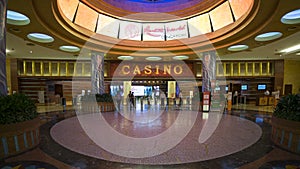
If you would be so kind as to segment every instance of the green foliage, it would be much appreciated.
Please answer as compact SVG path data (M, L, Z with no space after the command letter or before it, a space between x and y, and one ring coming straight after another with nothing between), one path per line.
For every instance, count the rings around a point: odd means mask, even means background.
M278 118L295 121L300 121L300 95L298 94L290 94L286 96L282 98L281 98L276 107L273 115Z
M97 94L93 95L93 94L90 95L86 95L82 97L82 101L93 102L93 101L100 102L113 102L113 99L111 95L107 93L103 93L105 94Z
M38 115L36 109L35 103L29 98L26 95L22 94L15 94L11 95L5 96L0 96L0 124L9 124L21 122L31 120L37 117Z

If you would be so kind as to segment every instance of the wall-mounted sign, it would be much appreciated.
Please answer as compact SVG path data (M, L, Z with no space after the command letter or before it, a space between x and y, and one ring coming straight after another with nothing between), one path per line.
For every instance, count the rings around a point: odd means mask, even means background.
M142 25L143 24L139 23L124 21L120 21L120 30L119 39L125 39L134 40L138 40L140 41L141 39L141 35Z
M180 39L184 38L188 38L188 34L187 21L185 20L181 21L179 21L167 23L165 24L166 36L166 40Z
M165 33L164 24L155 23L152 23L148 24L143 24L143 41L164 41L165 39Z
M177 63L138 63L122 62L121 64L113 63L110 64L110 66L111 72L115 72L113 74L114 77L128 77L132 76L139 77L187 77L192 77L194 76L192 72L193 64Z
M96 33L97 33L108 36L115 38L118 38L119 24L119 20L116 19L111 17L100 14L99 15L98 20Z

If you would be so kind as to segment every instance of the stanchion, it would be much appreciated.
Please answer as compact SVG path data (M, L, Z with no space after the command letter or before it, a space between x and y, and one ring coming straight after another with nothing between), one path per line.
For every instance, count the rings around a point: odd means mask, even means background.
M143 98L141 98L141 111L143 111Z
M227 110L230 111L231 111L232 107L232 102L233 101L229 100L227 102Z

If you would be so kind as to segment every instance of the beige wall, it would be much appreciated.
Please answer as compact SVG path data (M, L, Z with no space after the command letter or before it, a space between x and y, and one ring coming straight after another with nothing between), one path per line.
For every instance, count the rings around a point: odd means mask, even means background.
M293 93L300 93L300 61L294 60L285 60L284 63L284 85L287 84L292 84L293 86Z

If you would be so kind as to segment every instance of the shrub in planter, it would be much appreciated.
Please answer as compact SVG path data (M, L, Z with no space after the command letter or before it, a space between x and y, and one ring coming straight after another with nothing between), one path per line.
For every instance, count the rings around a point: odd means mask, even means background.
M14 94L12 95L4 96L0 96L0 124L9 124L27 121L36 118L38 115L36 109L35 103L29 98L26 95L22 94Z
M0 136L2 139L2 149L0 149L0 158L4 158L9 156L18 154L28 150L34 147L39 144L40 137L39 132L40 121L37 117L38 115L36 109L35 103L29 98L23 94L14 94L12 95L4 96L0 96Z
M300 154L300 150L298 148L298 139L300 135L300 95L298 94L290 94L280 99L274 110L274 111L272 119L272 131L271 138L274 143L278 146L293 152L298 153Z
M286 96L281 98L275 108L273 115L275 117L283 119L295 121L299 121L300 123L300 94L290 94Z

